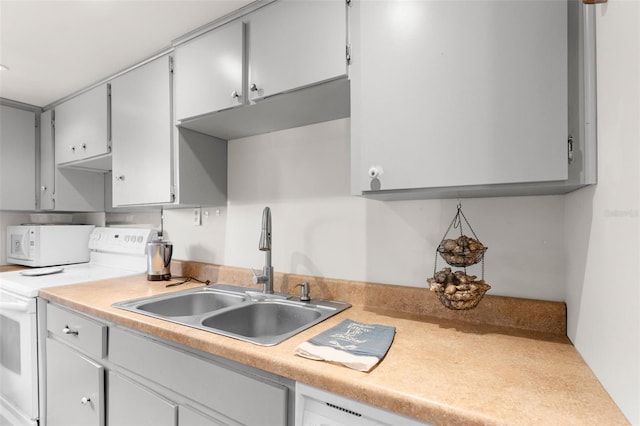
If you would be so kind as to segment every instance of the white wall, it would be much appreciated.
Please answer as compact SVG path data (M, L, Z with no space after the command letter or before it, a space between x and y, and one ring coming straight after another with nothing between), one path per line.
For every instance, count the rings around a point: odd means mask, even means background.
M566 196L565 221L567 272L566 300L568 307L568 335L580 353L632 424L640 424L640 148L640 1L611 1L596 8L598 89L598 183L596 187L577 191Z
M263 206L271 206L273 223L273 265L277 271L356 280L425 287L427 278L433 275L435 251L455 213L457 200L404 201L384 202L351 196L349 181L349 119L343 119L314 125L229 141L229 193L227 206L204 209L210 214L199 227L191 225L193 210L165 211L165 229L174 246L174 257L260 269L265 256L257 249ZM564 300L563 225L563 201L561 196L538 197L463 199L463 210L478 236L489 248L486 257L485 278L492 287L491 294L554 300ZM480 275L481 271L478 266L470 272ZM439 259L438 270L446 265Z

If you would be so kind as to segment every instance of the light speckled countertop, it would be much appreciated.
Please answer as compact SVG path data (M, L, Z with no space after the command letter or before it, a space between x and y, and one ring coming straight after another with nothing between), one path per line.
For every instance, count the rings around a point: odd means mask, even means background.
M353 307L273 347L263 347L111 307L115 302L200 286L192 283L168 289L163 282L148 282L143 274L132 277L44 289L40 293L41 297L105 320L330 391L434 424L508 424L599 425L629 424L565 335L493 325L478 324L409 313L350 301ZM368 374L340 366L294 356L294 349L298 344L345 319L396 326L397 334L386 358ZM401 298L402 290L385 285Z

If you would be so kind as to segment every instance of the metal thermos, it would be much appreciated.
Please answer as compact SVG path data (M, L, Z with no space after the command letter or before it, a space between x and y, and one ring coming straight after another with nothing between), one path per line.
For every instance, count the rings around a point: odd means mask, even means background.
M148 243L147 244L147 259L148 263L147 276L147 280L154 281L168 280L171 278L170 265L173 247L171 242L165 241L160 237Z

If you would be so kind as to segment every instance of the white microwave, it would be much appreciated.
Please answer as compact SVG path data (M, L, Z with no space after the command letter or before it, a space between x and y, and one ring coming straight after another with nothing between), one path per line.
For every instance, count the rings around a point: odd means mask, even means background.
M95 226L93 225L18 225L7 227L6 238L6 249L7 263L36 267L61 265L88 262L90 257L89 252L89 237Z

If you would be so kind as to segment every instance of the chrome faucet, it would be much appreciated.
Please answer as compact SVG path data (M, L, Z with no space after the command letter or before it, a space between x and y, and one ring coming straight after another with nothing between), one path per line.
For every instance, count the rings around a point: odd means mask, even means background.
M269 207L265 207L263 211L262 220L262 228L259 243L259 250L265 252L265 266L264 264L262 275L258 275L254 274L253 280L255 284L263 284L263 293L270 294L274 293L273 286L273 268L271 262L271 215Z

